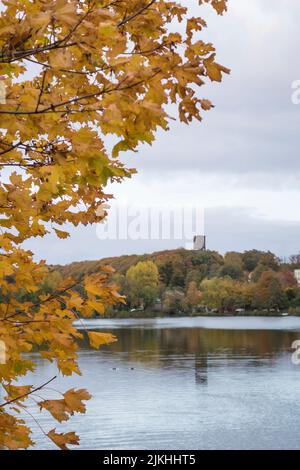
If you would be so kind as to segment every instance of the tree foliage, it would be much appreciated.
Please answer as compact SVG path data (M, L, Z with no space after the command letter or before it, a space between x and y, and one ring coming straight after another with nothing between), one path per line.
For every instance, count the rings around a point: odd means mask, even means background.
M270 270L269 270L262 273L257 284L256 299L256 304L258 308L275 309L279 309L285 307L287 303L285 294L283 286L278 274Z
M13 383L35 367L33 362L24 358L24 353L37 346L42 357L56 362L59 371L65 375L80 373L77 363L76 340L81 334L71 325L78 314L88 317L93 312L103 313L105 307L121 300L110 280L111 272L104 266L82 280L84 288L82 295L78 292L78 280L67 278L49 278L45 264L33 261L32 253L23 249L22 243L32 237L42 237L49 232L55 232L58 238L67 238L69 233L61 228L66 222L75 226L99 222L106 213L98 208L111 196L104 191L108 182L120 182L134 172L124 167L118 157L121 151L136 151L140 143L152 143L158 128L168 130L168 105L177 106L180 120L188 124L194 119L201 120L201 114L212 107L211 102L199 96L198 90L207 80L220 81L229 70L217 63L214 46L199 39L198 34L206 25L204 19L188 16L188 9L173 1L161 0L4 0L0 16L0 75L6 86L6 100L0 103L0 167L1 171L0 198L1 213L0 256L1 303L0 308L0 339L6 343L6 363L0 365L0 380L6 395L0 407L0 446L11 449L26 448L32 444L29 426L11 412L26 411L26 399L34 397L36 391L31 385L19 386ZM60 400L40 400L37 405L59 421L66 420L76 412L85 412L83 401L89 398L88 392L72 390L64 393ZM46 434L58 447L65 449L70 444L78 444L78 437L73 433L60 433L53 429ZM207 2L221 15L226 9L226 0L198 0L199 5ZM115 340L112 336L97 334L89 336L93 347ZM55 293L40 293L39 286L49 283L55 284Z
M202 295L197 286L197 283L194 281L189 282L189 283L187 287L185 301L185 310L193 312L195 308L197 308L199 305L201 301L202 297Z
M238 307L252 312L257 309L260 313L264 310L270 311L289 307L290 311L296 313L300 312L300 289L294 274L295 265L293 262L279 261L275 254L256 250L247 251L243 253L233 252L227 253L223 256L213 251L198 252L194 250L176 249L141 255L128 255L117 257L106 258L99 261L89 261L54 267L61 276L68 276L81 277L83 273L88 274L93 273L99 263L112 265L116 271L113 278L120 291L125 297L129 298L129 287L126 281L126 274L129 269L141 262L151 261L156 265L159 272L159 296L162 302L160 310L158 305L148 305L149 312L154 309L167 313L179 313L183 311L190 315L193 311L204 311L214 309L234 312ZM261 278L266 278L266 272L268 278L277 280L272 281L274 288L260 290ZM118 310L127 311L130 307L130 302L115 306L107 315L118 315ZM250 264L254 253L256 262L251 265L255 269L249 273L243 261L244 255L247 260L250 253ZM206 284L201 281L214 281L207 286L212 286L212 297L203 296L203 291ZM223 285L233 287L232 301L227 303L228 294ZM224 306L219 302L216 308L215 297L224 298ZM273 296L277 284L279 296Z
M228 277L226 278L215 278L203 281L201 285L201 290L203 294L203 301L206 306L221 312L231 312L235 311L235 308L244 306L245 302L244 298L247 285L239 282Z
M139 307L146 308L153 304L158 294L159 275L157 267L152 261L146 261L144 262L140 262L130 268L129 269L126 274L126 282L129 302L131 306L136 307L141 306Z

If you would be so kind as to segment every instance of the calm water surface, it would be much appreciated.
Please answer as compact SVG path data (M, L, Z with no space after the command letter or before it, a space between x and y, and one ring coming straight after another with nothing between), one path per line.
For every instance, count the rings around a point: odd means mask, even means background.
M57 426L46 412L36 416L43 429L76 430L81 439L81 449L264 449L300 449L300 367L291 362L291 344L296 339L300 339L300 318L262 318L248 317L244 318L176 318L128 320L93 320L85 322L87 328L103 331L112 331L118 338L118 342L98 351L90 350L86 342L81 345L79 362L82 370L82 377L60 378L53 384L53 388L63 391L70 387L88 388L94 398L88 403L86 415L76 415L68 423ZM40 384L55 375L55 369L45 361L38 359L38 377L32 377L30 383ZM32 420L28 418L34 429L38 449L54 448L41 434ZM54 391L48 390L48 396L59 398Z

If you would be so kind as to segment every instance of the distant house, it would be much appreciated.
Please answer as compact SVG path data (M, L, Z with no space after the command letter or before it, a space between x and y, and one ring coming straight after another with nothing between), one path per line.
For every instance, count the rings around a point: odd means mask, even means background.
M238 308L234 310L236 311L234 312L241 314L241 313L245 313L245 308Z
M300 284L300 269L295 269L294 272L294 276L297 281L298 284Z

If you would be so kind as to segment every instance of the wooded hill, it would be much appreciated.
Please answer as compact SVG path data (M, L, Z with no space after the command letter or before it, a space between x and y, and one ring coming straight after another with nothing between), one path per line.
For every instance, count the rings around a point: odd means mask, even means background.
M292 271L300 265L300 255L291 256L289 262L283 262L272 253L253 250L242 252L228 252L223 256L215 251L198 251L181 249L169 250L140 255L127 255L91 261L74 262L64 266L51 266L51 273L48 279L48 284L43 287L45 291L51 292L60 279L70 277L78 280L97 271L100 265L110 265L116 270L112 280L118 287L120 293L126 296L126 305L120 305L117 310L157 310L168 313L187 313L216 311L221 313L228 312L263 310L271 312L289 308L292 314L300 309L300 290Z
M215 251L207 251L203 252L199 251L187 250L183 248L172 250L168 250L156 252L149 254L138 255L137 254L103 258L98 260L91 260L75 262L65 265L54 265L50 266L51 270L57 271L64 277L72 276L76 279L80 279L83 275L90 274L97 271L99 265L111 265L120 275L125 275L128 269L139 262L152 261L160 268L160 274L166 283L179 286L184 286L186 275L192 271L196 266L198 274L202 274L203 278L214 274L224 263L223 257Z

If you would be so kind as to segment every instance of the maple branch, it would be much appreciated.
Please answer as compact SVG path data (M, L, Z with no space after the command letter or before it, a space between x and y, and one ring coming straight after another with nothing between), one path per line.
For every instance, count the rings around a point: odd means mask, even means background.
M70 46L77 45L77 42L67 44L63 44L70 39L72 35L81 24L87 16L89 14L94 10L90 9L84 14L80 17L78 22L74 26L65 37L59 40L42 47L40 47L24 50L14 52L9 56L0 55L0 63L10 63L16 60L20 60L24 59L29 56L37 54L37 53L49 51L55 49L70 47ZM19 46L25 42L31 37L31 33L19 44L16 45Z
M150 3L149 3L142 8L137 12L134 14L123 19L118 25L120 27L126 24L130 21L134 19L152 6L156 1L157 0L151 0Z
M79 20L73 28L69 32L65 37L59 40L53 42L47 45L33 48L25 50L13 51L10 55L4 54L0 55L0 63L11 63L17 60L22 60L34 55L38 54L42 52L46 52L57 49L71 47L78 44L78 42L73 42L65 44L72 36L72 35L78 28L89 14L94 11L91 7L85 14L81 16ZM151 0L148 4L135 13L131 15L126 17L116 25L120 28L142 14L152 6L157 0ZM23 44L31 37L31 31L28 36L22 40L23 41L17 45L19 46ZM117 0L116 2L112 2L106 6L106 8L113 5L118 3Z
M17 148L26 152L27 153L29 152L36 153L45 157L48 158L48 161L39 161L32 158L23 158L19 161L12 161L0 162L0 168L3 167L17 166L18 167L26 167L47 166L53 164L53 159L49 161L49 157L50 153L54 151L54 143L50 142L49 144L43 146L37 143L25 143L20 141L15 144L10 143L2 141L0 141L0 147L5 146L8 148L0 152L0 157L12 151ZM42 150L39 150L38 147L42 147ZM62 150L59 151L62 152Z
M63 40L61 40L50 44L46 46L33 48L31 49L19 51L14 52L11 56L8 56L0 55L0 63L10 63L16 60L21 60L29 56L48 51L56 49L64 48L73 46L78 44L79 43L75 42L67 44L61 44Z
M42 427L38 421L32 414L33 413L30 413L26 407L20 404L20 405L25 412L32 418L42 432L45 436L46 437L49 439L49 437ZM35 402L37 401L35 400L34 400Z
M45 80L47 71L45 70L44 69L43 75L41 87L40 92L37 103L35 111L36 110L37 112L40 104L40 103L44 90Z
M5 150L0 152L0 156L1 156L11 151L20 146L21 142L19 142L13 145L9 144L8 143L9 147L9 148ZM6 145L5 144L1 142L1 144L2 144Z
M112 66L107 66L100 68L93 71L89 71L73 70L61 68L55 68L55 72L69 73L71 74L90 75L95 74L101 72L105 70L112 69ZM52 70L54 70L54 67L49 64L38 61L31 58L27 58L24 60L26 60Z
M53 164L52 163L40 162L27 163L17 162L19 163L13 162L8 162L6 163L0 163L0 167L11 167L28 168L32 168L48 166L53 166Z
M53 300L57 299L60 295L65 293L71 289L81 284L82 284L82 280L80 280L67 287L66 288L54 293L45 299L39 301L29 306L30 309L37 307L39 307L43 304L52 300ZM18 315L25 314L27 314L27 311L23 310L14 313L4 318L0 319L0 321L8 321L12 318ZM23 321L21 320L16 320L19 321Z
M46 386L57 378L57 376L55 376L43 384L36 388L30 391L15 398L1 404L0 403L0 408L2 408L21 399L26 397L40 390Z
M118 84L115 88L105 90L105 88L99 92L93 93L73 98L57 104L52 104L48 107L40 110L27 111L23 111L11 110L12 111L1 110L0 114L26 115L33 115L49 113L63 113L68 114L72 112L85 112L85 108L75 111L71 109L59 110L55 109L57 108L78 102L82 100L97 97L109 93L131 89L144 83L149 81L162 71L159 69L150 77L146 79L142 79L132 84L127 85L122 87L120 85L122 82Z
M104 108L92 110L94 109L70 109L58 110L54 109L46 108L46 110L30 111L16 111L18 110L10 111L0 111L0 114L19 115L30 115L47 114L51 114L55 113L62 114L70 114L86 112L91 112L99 110L104 110L102 109ZM64 105L62 104L59 104L51 106L54 108ZM68 102L65 104L72 103L73 99ZM95 95L90 95L93 96L97 96L97 94ZM85 98L84 96L82 99Z
M87 71L67 69L63 68L55 68L55 72L59 72L72 74L87 75L91 75L96 74L100 72L107 71L113 71L114 67L110 65L106 65L100 66L95 65L95 70ZM124 52L123 54L128 56L135 55L150 55L158 51L164 47L172 45L165 41L155 47L147 50L140 50L128 52ZM49 64L38 61L27 57L25 60L41 66L48 69L54 70L54 67Z
M49 323L52 321L48 320L14 320L4 319L2 320L12 324L13 327L17 327L21 326L25 324L36 323Z
M160 44L159 44L155 47L151 49L145 50L139 50L126 53L123 54L127 55L150 55L155 52L156 52L161 49L165 46L172 45L166 41L165 41Z

